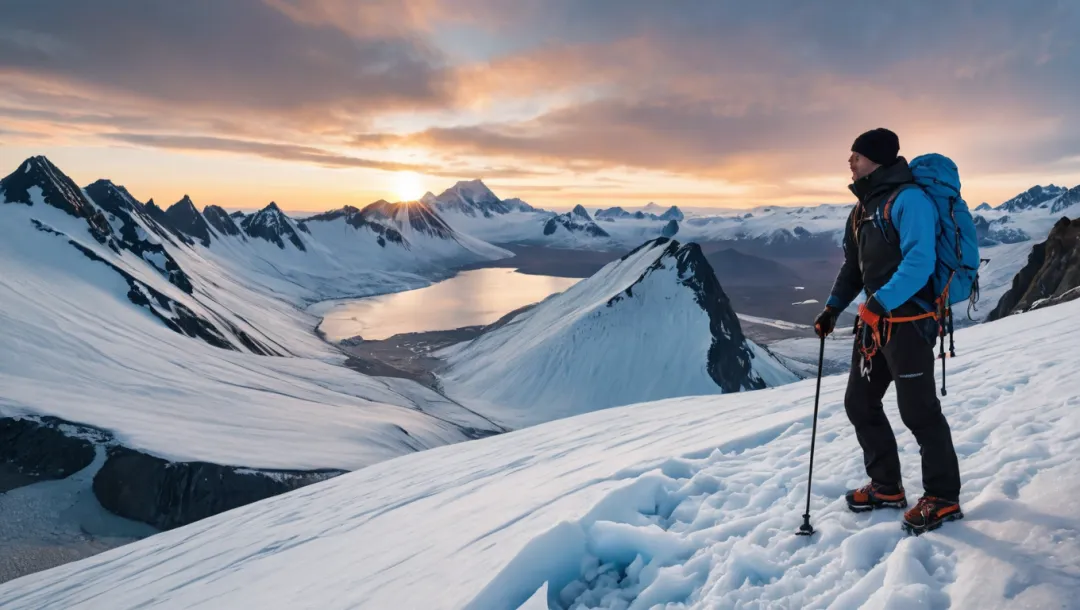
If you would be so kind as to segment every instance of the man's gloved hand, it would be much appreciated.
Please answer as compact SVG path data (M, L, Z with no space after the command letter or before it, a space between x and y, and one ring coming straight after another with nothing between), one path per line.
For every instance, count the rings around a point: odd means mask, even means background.
M815 331L818 336L823 338L832 333L835 328L836 322L839 315L840 311L827 305L820 314L816 318L814 324Z
M883 308L878 300L874 296L870 296L865 302L859 306L858 314L862 321L871 328L876 329L879 327L881 318L887 316L888 312Z

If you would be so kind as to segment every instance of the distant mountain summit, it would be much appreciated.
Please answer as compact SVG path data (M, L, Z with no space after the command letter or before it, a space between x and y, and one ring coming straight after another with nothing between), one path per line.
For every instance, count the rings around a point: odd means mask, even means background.
M509 213L511 208L504 204L481 180L460 181L436 197L433 203L438 210L456 212L469 216L478 216L489 217Z
M286 241L290 242L298 250L305 251L306 247L294 228L292 222L280 209L275 202L272 202L258 212L244 218L241 223L241 228L249 237L266 240L284 250Z
M597 211L596 216L598 220L614 221L619 219L654 220L661 220L666 221L670 220L683 221L685 217L682 211L676 206L671 206L665 210L656 203L650 203L643 208L632 213L620 206L611 207Z
M1063 187L1059 187L1052 184L1048 186L1037 185L1015 197L1001 204L997 209L1012 212L1016 212L1041 207L1048 207L1048 202L1058 197L1068 190Z
M578 204L572 209L571 214L575 218L591 222L593 220L589 213L582 205Z
M596 224L583 206L578 205L570 212L553 216L544 224L543 235L550 236L560 232L565 232L571 235L576 235L594 238L608 238L610 234Z
M659 220L670 220L683 221L685 217L682 211L678 207L673 205L666 211L659 215Z

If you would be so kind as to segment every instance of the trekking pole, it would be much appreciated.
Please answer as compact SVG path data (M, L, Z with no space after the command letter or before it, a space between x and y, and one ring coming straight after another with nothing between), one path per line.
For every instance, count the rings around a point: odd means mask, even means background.
M825 343L825 336L822 336L820 342L819 360L815 398L809 472L808 479L807 492L806 511L803 516L804 521L796 535L808 536L812 535L815 531L810 523L810 512L811 490L813 463L816 439L816 430L818 415Z

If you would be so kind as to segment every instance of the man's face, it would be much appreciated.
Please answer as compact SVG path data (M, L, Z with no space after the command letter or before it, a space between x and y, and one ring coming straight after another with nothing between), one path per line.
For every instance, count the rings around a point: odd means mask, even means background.
M849 158L849 167L852 173L852 181L858 180L868 175L880 166L856 152L852 152Z

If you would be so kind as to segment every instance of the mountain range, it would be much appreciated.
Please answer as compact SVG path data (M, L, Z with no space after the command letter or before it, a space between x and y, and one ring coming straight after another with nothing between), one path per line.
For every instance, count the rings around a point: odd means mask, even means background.
M579 491L629 478L648 493L613 496L596 506L621 534L611 538L589 521L568 535L541 535L530 515L547 515L551 487L515 510L496 508L491 528L446 538L460 551L503 530L525 536L498 560L505 571L462 583L461 598L479 608L503 594L530 596L541 586L513 565L527 565L571 601L610 585L598 575L643 573L645 562L603 544L647 534L618 528L693 519L705 494L727 510L761 511L799 495L786 474L764 495L716 496L739 477L704 457L758 450L777 439L780 453L768 457L777 473L790 467L788 440L805 433L807 388L787 366L818 345L791 345L800 355L777 354L747 338L736 299L721 284L733 281L760 291L781 283L791 299L805 273L834 254L848 206L766 207L706 216L652 207L644 218L620 216L600 221L582 206L560 215L496 196L481 181L466 181L415 202L378 202L294 218L274 203L250 214L196 204L188 195L165 208L135 199L125 187L105 179L80 187L45 157L32 157L0 181L0 386L0 509L38 483L56 483L56 498L94 498L96 508L158 530L192 527L181 536L157 535L131 552L131 580L101 570L58 592L50 572L0 589L0 605L76 605L100 595L98 584L134 597L156 590L140 552L172 558L193 532L229 522L221 547L271 559L310 524L289 492L310 485L329 529L349 521L339 513L355 501L353 485L325 480L390 473L396 481L366 499L373 519L388 513L392 532L425 517L428 495L411 496L410 485L426 486L437 467L426 450L497 435L503 456L541 480L561 480ZM624 250L588 278L438 354L447 362L436 386L350 371L344 354L313 332L319 321L307 308L316 302L417 288L450 276L461 266L487 264L513 256L504 246L521 243L602 251ZM1059 339L1080 285L1076 222L1060 217L1074 206L1077 189L1040 187L979 214L985 269L982 295L996 304L986 329L971 329L972 342L989 347L1025 328ZM592 437L608 452L641 451L660 427L671 425L674 436L697 444L687 462L656 462L657 457L627 457L627 470L578 479L565 459ZM491 443L440 450L463 476L428 494L440 502L472 497L473 482L485 480ZM998 357L949 375L960 393L1016 371ZM615 567L604 570L576 551L560 565L536 563L546 548L577 549L580 542ZM177 579L175 558L164 561L160 580L181 596L201 595ZM701 492L681 494L692 465L718 469L700 477ZM611 421L622 421L627 439L606 438ZM699 436L690 420L716 428L718 437ZM578 456L590 464L607 460L603 452ZM998 425L1017 413L1004 408L990 424ZM81 521L66 526L77 532L98 526ZM191 538L210 550L210 533ZM386 570L418 560L399 556ZM85 509L56 512L77 520ZM517 438L536 451L518 454ZM724 433L737 445L716 447ZM237 522L245 514L270 521ZM1048 371L1068 361L1043 362ZM974 428L969 448L981 443ZM1042 375L1037 367L1016 374Z

